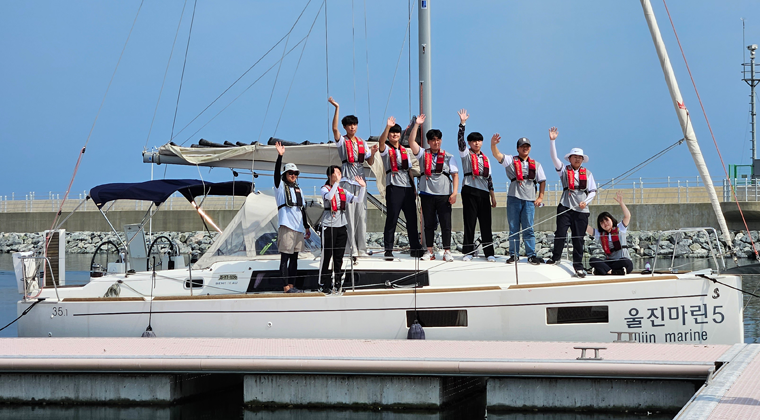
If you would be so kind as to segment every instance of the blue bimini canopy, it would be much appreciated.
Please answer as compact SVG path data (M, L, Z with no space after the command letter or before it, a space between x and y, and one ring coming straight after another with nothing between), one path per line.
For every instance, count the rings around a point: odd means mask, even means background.
M105 184L91 188L90 197L97 206L101 208L110 201L124 199L151 201L157 206L164 202L175 192L179 191L188 201L192 201L195 197L203 195L229 195L246 196L252 192L253 183L246 181L237 181L217 183L205 182L200 180L184 179L174 180L156 180L137 183L117 183Z

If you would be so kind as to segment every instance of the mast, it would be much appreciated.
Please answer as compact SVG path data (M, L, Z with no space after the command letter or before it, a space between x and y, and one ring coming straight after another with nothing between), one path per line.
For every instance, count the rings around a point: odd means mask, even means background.
M418 33L419 49L418 54L419 60L419 77L420 113L426 115L426 120L422 127L422 134L421 136L423 148L427 148L427 140L424 134L431 128L433 119L432 112L431 66L430 19L430 0L418 0L419 4L418 19Z
M666 82L670 92L674 108L677 114L683 133L684 138L706 188L708 196L729 249L732 249L731 237L716 193L709 173L694 132L688 111L685 105L676 79L653 11L649 0L641 0L643 10L659 58Z

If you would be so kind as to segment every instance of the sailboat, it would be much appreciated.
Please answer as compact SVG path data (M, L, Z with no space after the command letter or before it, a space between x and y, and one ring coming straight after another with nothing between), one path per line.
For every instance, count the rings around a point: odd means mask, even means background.
M274 196L262 190L249 193L241 209L205 255L194 264L182 269L107 273L81 286L46 288L18 302L20 337L105 336L138 337L148 328L161 337L345 338L362 339L403 339L416 321L424 327L427 340L509 340L598 342L624 341L650 343L729 344L744 342L741 277L710 270L687 273L659 273L577 278L570 262L548 265L421 261L404 255L389 263L378 257L363 258L360 265L348 269L336 293L311 292L292 294L273 292L279 283L279 259L272 240L278 225ZM272 171L277 154L273 146L259 144L221 148L185 148L168 143L155 152L143 152L143 161L153 164L177 164ZM685 110L648 0L641 1L683 131L708 191L714 192ZM431 123L429 7L426 1L419 2L421 112L428 115L427 124ZM340 164L333 144L293 146L288 151L288 160L297 163L302 172L322 174L327 165ZM305 277L305 288L314 290L319 268L318 248L298 259L298 275ZM120 285L118 296L105 296L115 283ZM20 282L36 281L33 276L21 275ZM728 232L717 206L722 231Z

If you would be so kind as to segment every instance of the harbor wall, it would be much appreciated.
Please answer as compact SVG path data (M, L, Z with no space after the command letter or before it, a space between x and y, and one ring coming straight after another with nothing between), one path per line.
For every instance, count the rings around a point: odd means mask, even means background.
M674 229L684 227L718 227L717 219L709 203L683 203L679 204L629 204L628 207L633 215L630 230L646 230L653 231ZM39 232L50 229L55 215L54 211L14 212L0 213L0 232L28 233ZM191 210L164 210L156 213L153 218L152 225L153 231L162 231L185 232L206 230L198 214ZM97 213L89 211L73 213L63 226L68 232L91 231L107 232L111 230L105 219ZM132 210L109 211L108 216L112 224L119 232L125 224L140 223L146 211ZM554 231L555 224L556 207L545 206L535 210L536 231ZM745 230L738 207L733 202L723 202L721 206L730 230ZM760 230L760 202L742 202L742 210L751 230ZM379 210L369 205L367 232L382 232L385 220L384 216ZM493 222L492 227L494 231L508 231L505 205L501 203L493 211ZM238 210L206 210L210 217L222 228L226 226L236 214ZM614 215L620 215L620 208L616 205L590 205L592 221L600 212L607 211ZM453 207L453 231L463 231L462 207ZM314 216L320 212L315 207Z

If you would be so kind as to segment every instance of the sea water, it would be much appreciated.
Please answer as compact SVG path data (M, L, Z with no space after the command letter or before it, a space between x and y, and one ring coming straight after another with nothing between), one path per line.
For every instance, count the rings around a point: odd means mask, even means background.
M478 396L439 412L372 410L326 409L322 410L304 409L253 410L242 407L242 388L192 400L194 401L167 407L143 406L132 406L36 405L0 405L0 419L10 418L19 419L131 419L142 420L165 419L239 419L264 420L327 419L336 420L351 419L364 420L481 419L485 418L485 395ZM499 413L487 413L488 420L591 420L612 419L616 420L645 418L659 420L673 418L670 414L648 413L625 413L621 414L605 413L518 412L505 414ZM0 328L16 318L16 303L19 299L11 255L0 253ZM744 319L745 343L760 343L760 299L744 295L745 306ZM90 255L69 255L67 259L66 285L86 283L89 279ZM681 273L710 267L711 261L704 259L676 259L674 265ZM760 275L743 275L743 288L758 295L760 287ZM0 337L17 337L17 328L14 324L0 332ZM657 261L657 270L670 267L671 259ZM647 261L637 260L635 269L641 269ZM751 261L740 261L741 266ZM725 261L730 268L732 261Z

